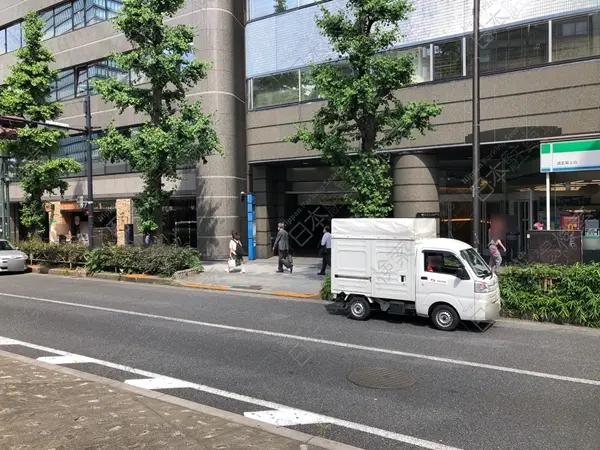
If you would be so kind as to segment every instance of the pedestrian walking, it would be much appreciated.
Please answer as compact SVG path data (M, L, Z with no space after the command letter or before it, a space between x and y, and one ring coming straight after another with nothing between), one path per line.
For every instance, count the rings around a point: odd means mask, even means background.
M490 252L490 260L489 264L492 269L492 271L495 275L497 273L501 265L502 261L502 257L500 251L498 248L499 245L506 253L506 249L502 242L493 232L491 228L487 231L489 232L490 240L488 244L488 248Z
M288 232L284 228L284 224L279 222L278 227L278 231L273 247L273 253L278 256L278 268L277 273L283 273L283 266L287 267L292 273L293 269L293 264L289 260L290 245L289 244L289 236Z
M243 246L241 242L239 233L235 229L232 233L232 238L229 245L229 253L228 270L230 273L239 269L241 273L245 273L245 270L243 260L244 253Z
M321 275L325 275L327 266L331 267L331 236L329 227L325 226L322 238L320 242L320 246L319 251L322 257L322 266L321 271L317 274Z

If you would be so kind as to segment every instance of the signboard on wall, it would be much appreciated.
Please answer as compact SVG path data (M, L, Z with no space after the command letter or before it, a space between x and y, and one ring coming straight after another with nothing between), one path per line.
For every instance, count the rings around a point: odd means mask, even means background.
M540 173L557 172L565 172L591 170L600 170L600 138L593 140L581 140L550 143L543 143L540 147Z

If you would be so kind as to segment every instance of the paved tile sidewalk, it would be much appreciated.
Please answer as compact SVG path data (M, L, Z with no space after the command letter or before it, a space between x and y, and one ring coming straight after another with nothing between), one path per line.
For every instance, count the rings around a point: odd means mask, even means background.
M254 424L248 419L225 412L157 393L143 390L62 367L57 368L22 357L0 352L0 449L74 449L213 449L310 450L322 448L351 448L318 438L313 438L318 446L312 445L311 436L289 430ZM172 399L164 401L160 397Z
M215 286L231 289L241 289L264 293L299 294L298 297L316 295L319 291L324 277L317 274L321 267L321 260L317 258L294 258L293 274L286 270L282 273L276 273L277 267L277 258L273 257L266 260L246 261L245 266L245 273L236 272L228 273L226 261L220 262L204 262L204 272L196 275L192 275L182 280L182 284L194 285Z

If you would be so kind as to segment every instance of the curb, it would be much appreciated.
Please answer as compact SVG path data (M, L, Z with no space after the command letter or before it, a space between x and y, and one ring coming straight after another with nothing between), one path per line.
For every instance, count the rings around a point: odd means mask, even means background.
M212 291L223 291L243 293L249 293L259 295L313 300L320 299L320 293L301 293L285 291L262 291L254 289L234 288L228 286L193 283L187 283L175 280L171 278L164 278L140 274L129 274L109 273L105 272L88 274L80 271L74 270L55 268L45 268L41 266L29 266L33 274L34 273L50 275L100 279L113 281L128 282L133 282L145 284L161 285L177 287L183 287L195 289L200 289Z
M0 356L15 360L79 378L104 385L134 394L158 400L195 411L220 418L244 426L265 431L271 434L297 441L301 443L311 445L330 450L361 450L360 448L351 446L316 436L265 423L239 415L198 403L193 402L169 395L141 388L106 378L83 372L73 369L43 362L16 354L0 350Z
M195 289L214 290L221 291L240 292L273 296L282 297L309 299L319 298L320 293L301 293L282 291L262 291L251 289L236 288L220 285L210 285L194 283L175 283L175 285Z

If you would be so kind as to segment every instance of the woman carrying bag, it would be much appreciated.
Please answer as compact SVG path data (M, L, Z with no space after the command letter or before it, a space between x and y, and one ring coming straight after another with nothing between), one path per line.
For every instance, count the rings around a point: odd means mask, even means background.
M228 268L228 272L232 273L231 272L239 270L243 273L245 273L245 270L243 260L244 253L243 246L241 242L239 233L235 229L232 233L232 238L229 245L229 253Z

